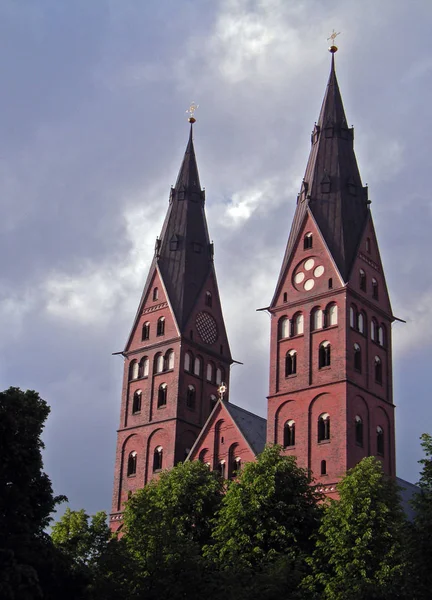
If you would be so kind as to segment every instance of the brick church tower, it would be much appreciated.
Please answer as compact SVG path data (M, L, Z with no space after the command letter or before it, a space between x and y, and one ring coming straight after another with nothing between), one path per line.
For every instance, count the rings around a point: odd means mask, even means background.
M193 142L193 118L191 118L190 136L175 187L171 189L168 210L160 236L156 241L155 253L129 337L124 350L124 372L120 420L117 442L111 528L117 531L121 525L123 505L133 491L141 488L162 469L173 467L176 463L185 459L217 401L217 388L222 381L229 382L229 371L232 361L221 306L213 261L213 246L209 238L204 210L205 192L201 189Z
M312 133L310 153L275 293L269 309L272 319L271 332L270 385L268 404L267 443L282 443L287 454L296 454L301 466L310 469L329 495L335 491L334 484L363 457L373 455L379 457L387 473L395 477L395 437L392 389L391 326L393 317L371 213L367 187L362 184L353 147L354 133L348 126L336 76L334 57L337 47L331 46L331 70L319 118Z

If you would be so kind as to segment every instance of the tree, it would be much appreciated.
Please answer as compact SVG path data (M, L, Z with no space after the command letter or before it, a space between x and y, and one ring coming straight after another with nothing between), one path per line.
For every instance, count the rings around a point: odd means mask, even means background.
M430 591L432 587L432 575L430 567L432 563L432 436L425 433L420 437L422 446L425 456L418 462L423 466L418 484L419 488L419 492L415 494L412 503L415 513L414 521L411 532L410 549L410 557L412 562L411 575L411 583L413 594L413 598L426 599L430 598Z
M313 574L305 579L305 589L312 591L316 598L323 598L327 600L364 600L375 599L384 600L404 597L404 580L406 576L406 566L404 550L404 542L406 538L406 523L395 481L384 474L380 461L373 457L367 457L347 473L338 486L339 500L330 500L325 510L316 543L316 548L310 561Z
M1 598L25 600L39 597L44 593L47 598L55 586L57 575L65 565L56 562L55 552L45 531L50 521L50 516L55 507L64 497L54 496L50 479L44 472L41 451L44 447L41 438L44 423L49 413L49 407L35 391L22 391L18 388L12 387L0 393L0 593Z
M187 597L201 597L204 583L205 571L202 559L202 546L209 542L211 533L211 521L219 507L223 492L223 484L219 476L200 462L187 462L162 473L158 480L153 480L143 489L136 492L127 503L124 515L125 531L125 542L134 568L133 595L145 594L146 599L168 597L172 599Z
M238 478L230 484L217 517L214 521L212 544L207 546L205 554L215 565L220 572L228 590L235 588L237 597L251 598L255 597L266 598L280 597L281 592L287 599L286 590L289 582L289 598L296 597L298 586L303 576L304 558L312 549L311 535L318 529L320 513L318 502L320 496L310 484L308 473L297 465L294 457L283 456L281 446L266 447L256 461L247 464Z

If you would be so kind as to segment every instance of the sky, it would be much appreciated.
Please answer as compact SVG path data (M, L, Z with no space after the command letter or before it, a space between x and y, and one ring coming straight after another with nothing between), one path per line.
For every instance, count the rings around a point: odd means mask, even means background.
M274 289L310 147L310 132L318 116L330 68L327 38L334 28L339 33L336 67L349 125L355 125L355 147L363 183L367 185L394 313L406 322L393 325L394 399L397 409L397 469L400 477L417 482L421 432L432 432L432 405L429 379L432 350L431 167L432 47L432 3L428 0L212 0L0 0L0 264L0 385L36 389L52 408L45 431L45 467L57 493L66 494L72 509L85 508L88 513L110 509L123 366L121 357L111 354L124 349L168 203L170 186L175 182L189 134L186 111L192 100L199 104L194 136L201 183L206 189L206 210L210 234L215 246L215 264L233 358L245 364L232 367L230 399L236 403L265 417L268 387L269 317L255 309L269 305Z

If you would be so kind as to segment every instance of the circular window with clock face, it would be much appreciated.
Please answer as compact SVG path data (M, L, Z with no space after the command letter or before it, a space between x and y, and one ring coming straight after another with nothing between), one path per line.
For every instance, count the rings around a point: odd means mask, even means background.
M198 333L202 341L210 345L215 343L218 338L218 331L216 322L214 318L207 312L203 311L198 313L196 318L195 325Z
M311 291L318 282L317 280L325 273L325 268L321 263L321 261L318 257L314 256L305 259L298 264L293 273L293 286L299 291Z

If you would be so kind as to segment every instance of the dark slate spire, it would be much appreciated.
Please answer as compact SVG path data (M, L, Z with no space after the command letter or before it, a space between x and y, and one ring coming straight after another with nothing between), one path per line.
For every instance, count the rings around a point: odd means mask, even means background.
M333 46L330 50L332 54L331 70L318 121L315 126L311 138L312 146L299 196L282 268L281 277L284 273L295 244L306 213L309 209L316 221L343 279L347 281L365 224L368 211L367 188L363 187L353 147L354 133L353 129L348 127L335 70L334 53L337 49Z
M199 293L207 278L212 267L212 250L208 233L204 209L204 193L201 189L193 142L193 132L191 123L190 135L175 187L171 191L170 202L168 210L156 250L156 260L163 280L179 327L183 328L192 309Z

